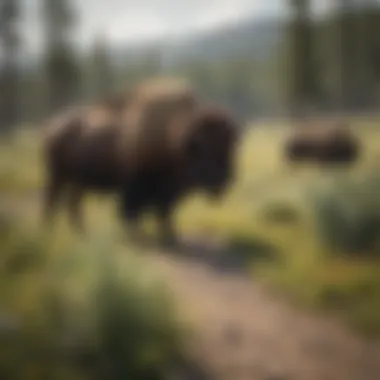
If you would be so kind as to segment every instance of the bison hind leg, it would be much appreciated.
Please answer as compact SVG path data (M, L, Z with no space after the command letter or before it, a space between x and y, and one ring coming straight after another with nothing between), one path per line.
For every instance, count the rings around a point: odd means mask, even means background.
M57 211L58 205L63 195L66 185L63 181L56 177L52 177L48 182L45 190L43 202L44 203L43 218L43 222L46 227L51 228L53 225L53 219Z
M82 201L84 193L84 189L78 186L72 186L69 193L68 203L70 223L75 230L82 234L86 231L85 230L83 219L82 205Z
M173 208L171 202L164 202L162 203L158 203L156 207L156 211L159 225L159 232L160 236L159 236L161 244L167 247L174 247L178 245L179 241L178 237L173 224Z
M137 197L135 197L131 191L127 191L122 194L119 200L119 204L118 208L119 216L126 225L127 230L127 234L130 240L138 242L142 242L147 238L141 227L140 223L140 219L144 210L146 205L142 200Z

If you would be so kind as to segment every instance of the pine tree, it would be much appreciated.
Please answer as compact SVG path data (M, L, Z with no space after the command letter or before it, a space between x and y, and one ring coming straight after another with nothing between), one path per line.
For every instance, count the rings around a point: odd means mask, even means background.
M104 96L108 94L113 90L113 83L112 70L106 37L102 34L99 34L95 39L92 53L91 62L92 70L91 74L92 90L92 95L98 98Z
M73 30L75 22L75 15L69 4L68 0L44 0L43 5L43 13L44 19L46 40L45 51L45 72L46 76L48 109L50 112L54 112L78 99L80 90L79 87L80 80L79 75L79 69L71 42L69 32Z
M366 0L361 10L360 25L361 28L360 39L361 50L363 58L363 65L361 72L365 73L363 89L367 95L371 107L372 106L376 105L378 94L378 87L380 83L380 36L379 38L380 5L377 0Z
M358 62L357 37L357 18L353 6L353 0L340 0L339 5L339 12L338 23L339 27L338 44L338 48L336 51L338 55L340 80L339 79L341 108L346 111L350 110L355 104L357 96L358 84Z
M0 40L2 53L0 77L0 86L1 90L0 99L0 129L2 134L10 134L19 120L20 110L19 108L20 104L19 91L18 93L19 85L18 54L20 46L20 37L18 31L17 25L20 15L20 3L16 0L3 0L0 6Z
M290 5L292 9L293 16L289 25L290 47L289 61L290 60L288 89L289 95L291 112L294 116L306 108L316 104L320 93L320 87L318 82L319 74L316 62L316 54L313 27L313 23L311 17L310 1L306 0L291 0Z

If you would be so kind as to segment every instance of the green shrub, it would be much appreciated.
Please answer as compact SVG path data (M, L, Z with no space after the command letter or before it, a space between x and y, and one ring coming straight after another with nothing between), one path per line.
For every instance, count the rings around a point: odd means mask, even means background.
M371 176L361 179L345 181L337 180L331 188L313 195L313 201L316 213L317 229L323 243L330 249L337 252L354 255L361 254L361 255L368 254L380 255L380 199L378 195L378 191L380 183L380 176L373 174Z
M294 205L289 202L276 200L272 200L274 201L269 201L263 205L261 212L264 221L275 224L288 225L294 225L298 223L301 218L299 210Z
M363 333L373 337L378 337L380 333L380 291L379 270L375 271L371 271L367 269L364 275L353 278L347 277L345 281L326 281L320 288L318 292L316 301L324 308L336 310L343 313L347 318L348 322Z

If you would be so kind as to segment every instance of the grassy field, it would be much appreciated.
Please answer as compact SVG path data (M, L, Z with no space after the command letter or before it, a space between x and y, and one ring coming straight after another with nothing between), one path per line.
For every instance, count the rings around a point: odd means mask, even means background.
M282 158L281 143L289 129L282 125L258 125L247 132L240 151L238 180L221 204L211 204L201 196L194 196L185 203L178 212L177 218L181 233L212 236L223 239L237 255L243 255L252 272L252 276L277 287L300 305L336 312L361 332L374 336L380 335L380 201L378 194L380 182L380 122L363 120L354 124L364 148L360 161L352 168L347 170L330 168L324 170L309 166L290 168ZM0 188L3 194L13 194L21 199L28 191L42 189L43 175L40 164L38 139L32 133L20 133L12 144L4 145L0 152ZM120 230L108 200L89 197L86 204L86 222L94 235L101 233L109 237L119 234ZM60 225L57 238L62 244L75 238L70 234L64 216L60 216ZM28 212L25 207L25 220L36 220L38 214ZM151 221L147 219L147 227L151 227Z

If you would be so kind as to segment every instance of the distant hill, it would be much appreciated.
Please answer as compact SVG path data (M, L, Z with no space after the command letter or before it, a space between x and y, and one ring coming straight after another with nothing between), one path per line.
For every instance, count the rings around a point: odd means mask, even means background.
M272 52L276 49L281 37L281 32L282 22L276 18L258 19L253 18L208 31L195 33L184 37L175 37L166 41L159 40L141 43L132 43L113 45L109 47L112 60L116 65L121 65L130 60L138 59L153 51L163 58L163 62L169 66L174 65L182 61L197 59L197 60L210 61L233 58L235 56L246 57L251 59L264 60ZM31 67L36 67L38 57L29 55L21 54L20 59L20 63L23 68L27 69Z
M128 59L140 58L150 51L154 51L162 57L165 64L170 66L186 60L210 61L233 58L235 56L246 57L251 59L264 60L276 49L281 38L281 32L283 23L277 19L271 18L269 19L251 19L241 22L218 28L211 31L195 33L191 35L167 41L153 41L149 43L134 45L115 46L111 47L112 55L114 62L119 63Z
M273 19L261 20L253 19L227 26L210 32L200 33L177 43L177 46L173 46L172 56L174 60L176 59L196 58L200 60L215 60L233 58L234 56L247 57L255 57L259 60L267 58L270 53L275 49L281 38L281 23L277 20Z

